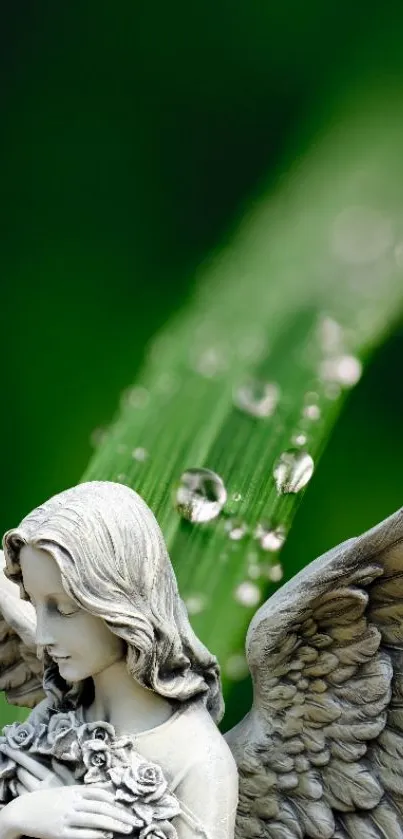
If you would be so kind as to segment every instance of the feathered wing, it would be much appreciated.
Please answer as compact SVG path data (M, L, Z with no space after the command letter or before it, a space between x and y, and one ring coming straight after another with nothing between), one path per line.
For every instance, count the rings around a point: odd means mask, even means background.
M4 554L0 550L0 690L5 692L8 702L12 704L31 708L38 704L44 696L42 685L43 667L36 654L35 630L36 624L35 610L29 602L20 599L18 587L5 576L3 572L5 565Z
M247 638L247 655L254 686L254 700L250 713L226 736L238 764L240 785L236 839L331 839L403 839L403 509L362 536L345 542L312 563L274 595L257 612L250 625Z

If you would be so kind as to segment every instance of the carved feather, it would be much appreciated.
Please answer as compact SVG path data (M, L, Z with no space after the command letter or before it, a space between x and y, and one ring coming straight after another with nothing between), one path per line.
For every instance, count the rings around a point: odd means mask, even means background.
M8 702L15 705L31 708L37 705L45 695L42 686L43 664L37 659L35 636L36 622L35 611L30 603L20 599L18 587L5 576L2 572L5 565L4 554L0 550L0 690L4 691Z
M248 631L246 650L254 687L254 699L251 711L226 737L237 761L240 778L236 839L403 839L403 509L362 536L344 543L311 564L267 601L254 616Z

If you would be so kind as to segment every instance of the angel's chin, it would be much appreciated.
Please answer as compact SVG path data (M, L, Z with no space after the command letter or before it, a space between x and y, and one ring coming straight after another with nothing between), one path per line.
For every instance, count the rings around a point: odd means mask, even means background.
M79 669L69 657L67 660L61 659L56 662L59 670L60 675L68 682L76 682L81 680L86 677L79 672Z

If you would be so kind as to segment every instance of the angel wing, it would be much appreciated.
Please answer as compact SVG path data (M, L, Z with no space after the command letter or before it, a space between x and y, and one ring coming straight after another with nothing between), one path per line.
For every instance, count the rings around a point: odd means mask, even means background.
M236 830L237 839L376 839L403 839L403 509L360 537L346 541L311 564L273 596L257 612L249 626L246 647L254 689L253 707L243 720L225 736L239 766L240 788Z
M8 702L14 705L32 708L44 697L42 683L43 667L36 654L35 630L36 624L35 610L29 602L20 599L18 587L5 576L2 572L5 566L4 554L0 550L0 689L5 691Z

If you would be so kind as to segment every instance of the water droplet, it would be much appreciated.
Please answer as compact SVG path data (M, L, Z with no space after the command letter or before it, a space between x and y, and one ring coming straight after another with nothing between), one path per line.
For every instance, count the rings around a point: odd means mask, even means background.
M236 519L231 519L225 523L225 529L229 536L229 538L235 541L238 541L244 537L248 531L247 525L240 520Z
M332 232L332 249L336 256L345 262L352 264L366 264L378 260L393 243L393 231L391 221L375 209L365 206L353 206L345 209L338 215L334 222Z
M132 452L132 458L140 462L144 462L149 456L148 452L145 448L141 447L136 447Z
M261 574L260 566L257 564L250 564L248 567L247 571L248 575L251 579L255 579L255 580L260 578Z
M325 316L319 321L319 333L321 345L325 353L331 354L339 351L343 345L343 331L341 326L331 317Z
M304 400L306 404L317 403L319 399L319 394L315 391L309 391L305 393Z
M211 521L219 515L227 499L227 493L222 479L213 471L205 468L194 468L185 471L182 475L176 493L176 508L182 517L193 523L198 523Z
M284 572L281 563L275 563L269 567L268 574L269 579L273 582L280 582L283 577Z
M246 678L249 674L248 664L245 655L242 653L235 653L229 657L225 663L224 668L225 675L230 679L236 681Z
M307 484L312 476L314 469L314 462L312 458L306 451L296 450L289 450L282 453L276 463L273 470L273 474L278 492L283 494L290 493L296 493L303 489Z
M276 562L274 563L262 563L260 566L260 576L264 576L264 577L272 582L280 582L283 576L283 568L280 562Z
M161 373L157 379L155 383L155 391L166 396L172 395L174 393L178 390L180 385L180 381L179 376L173 373L167 371Z
M236 388L233 395L233 400L236 407L246 413L255 417L261 418L270 417L274 412L277 406L280 394L278 386L274 383L265 382L251 379Z
M122 454L126 453L127 449L127 445L123 443L119 443L116 448L116 450L118 454Z
M239 492L233 492L228 498L226 505L225 511L228 516L235 516L239 511L239 504L242 500L242 494Z
M116 478L116 481L121 483L125 483L127 480L127 475L124 473L119 473Z
M335 358L326 359L321 363L319 372L322 379L328 382L336 383L345 387L351 387L359 381L362 373L362 365L357 357L350 355L342 355Z
M228 360L226 355L223 350L215 347L211 347L204 350L195 360L193 364L194 370L202 376L206 378L213 378L227 370L228 366Z
M184 602L187 609L189 615L194 615L199 614L206 608L207 602L207 598L202 594L195 594L187 597Z
M263 550L275 552L281 549L285 541L286 533L284 526L280 525L276 527L272 527L267 523L259 523L256 528L255 533L255 538L257 538Z
M291 442L296 446L300 446L305 445L306 441L307 443L307 438L306 434L302 433L297 433L291 438Z
M304 417L313 421L319 420L321 413L319 406L315 404L309 404L304 407L303 412Z
M106 440L108 436L108 428L99 427L94 429L91 433L90 438L90 444L95 448L101 446Z
M234 593L235 599L244 606L249 607L257 605L260 601L261 595L259 587L253 583L248 581L244 581L239 584Z
M338 384L334 383L327 383L324 389L324 394L328 399L332 400L336 400L340 396L341 392L341 388Z
M122 395L122 407L128 407L136 409L143 409L148 405L150 397L148 390L142 386L134 386L124 391Z

